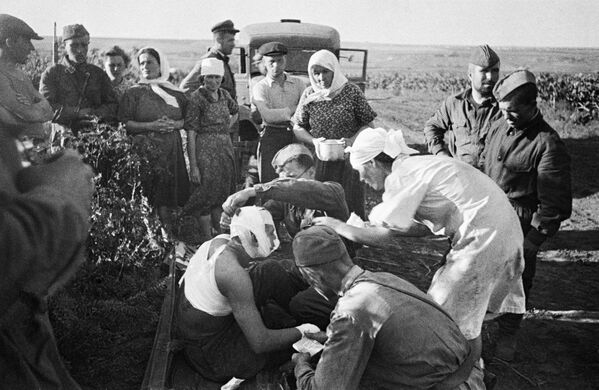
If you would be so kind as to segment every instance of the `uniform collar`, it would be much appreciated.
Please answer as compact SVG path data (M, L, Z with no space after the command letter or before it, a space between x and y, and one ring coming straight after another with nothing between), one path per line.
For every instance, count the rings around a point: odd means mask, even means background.
M65 72L73 74L77 71L85 71L85 68L86 70L88 64L86 62L82 64L76 64L69 60L67 56L65 55L62 60L62 64L66 67Z
M365 271L361 267L354 265L343 278L341 284L342 288L338 296L343 296L346 292L348 290L352 287L355 282Z

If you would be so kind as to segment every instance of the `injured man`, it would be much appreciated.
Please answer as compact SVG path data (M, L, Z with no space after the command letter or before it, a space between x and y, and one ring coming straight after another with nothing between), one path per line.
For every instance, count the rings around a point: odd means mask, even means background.
M183 353L188 364L207 379L219 382L232 378L251 378L264 368L275 367L290 359L292 344L300 340L305 333L317 331L317 327L308 323L296 326L296 321L288 312L290 300L299 290L285 269L274 260L264 260L280 245L271 215L263 208L251 206L237 209L230 223L231 235L220 235L202 245L191 259L188 267L180 282L176 311L176 327L179 337L184 340Z

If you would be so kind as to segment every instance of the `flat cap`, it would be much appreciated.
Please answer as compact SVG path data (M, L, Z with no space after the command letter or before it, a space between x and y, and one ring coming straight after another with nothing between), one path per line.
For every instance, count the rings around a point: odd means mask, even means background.
M510 73L505 76L497 82L493 90L493 93L497 101L502 101L504 99L518 88L526 84L533 83L536 87L536 81L535 77L533 73L524 69L520 69L522 70L517 70Z
M17 37L21 36L28 39L40 40L44 39L38 35L29 25L22 20L13 16L6 14L0 14L0 39L4 39L12 37Z
M294 238L292 245L295 262L298 267L308 267L331 263L340 259L348 255L345 245L339 235L331 228L324 226L313 226L301 231Z
M210 31L214 33L223 31L224 32L238 33L240 31L237 29L235 29L234 24L231 20L225 20L214 25Z
M288 53L288 49L284 44L280 42L275 41L266 43L259 47L258 51L262 56L285 55Z
M273 168L284 166L287 162L301 155L305 155L313 159L313 156L311 152L305 145L297 143L292 143L282 148L276 153L271 162Z
M70 39L86 37L86 36L89 37L89 33L83 25L79 24L73 24L71 25L67 25L63 27L63 31L62 40L64 41Z
M485 44L475 47L471 52L469 60L469 63L479 66L483 68L487 68L496 64L500 60L499 57L493 49L489 46Z

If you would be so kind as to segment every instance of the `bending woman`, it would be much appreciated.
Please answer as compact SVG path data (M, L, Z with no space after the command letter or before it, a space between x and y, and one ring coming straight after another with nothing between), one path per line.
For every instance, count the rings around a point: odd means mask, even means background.
M344 141L346 146L350 146L360 130L370 126L376 116L359 87L350 83L341 71L338 60L332 52L325 50L320 50L311 56L308 66L308 72L311 85L304 91L293 119L295 136L300 141L310 145L323 139L340 139ZM364 193L357 172L353 171L347 157L338 161L324 161L319 158L317 150L316 169L316 180L323 181L334 181L342 184L350 212L354 212L364 219Z
M428 231L449 237L451 245L444 264L435 274L428 292L454 319L465 337L477 348L481 347L480 333L486 311L498 313L523 313L525 309L524 295L520 277L523 269L522 236L518 218L504 193L490 178L471 166L456 159L437 156L408 156L416 151L406 146L400 131L388 131L380 129L365 129L359 134L350 150L350 163L359 173L361 179L376 190L385 190L382 203L374 207L369 216L371 226L360 228L326 217L316 218L313 223L330 226L339 234L351 240L371 245L382 245L394 234L416 236Z
M222 212L221 204L235 191L235 167L233 146L229 133L230 125L235 122L238 111L238 105L226 90L220 87L224 76L224 69L223 62L215 58L205 58L201 64L201 74L203 78L203 85L193 92L190 99L190 105L188 113L185 119L185 129L187 130L191 180L194 186L193 192L183 211L184 213L193 215L199 222L201 241L212 239L212 229L219 231L220 216Z
M133 135L133 143L149 159L150 173L143 181L143 188L152 205L157 208L161 221L168 231L170 227L169 209L184 205L188 197L189 184L184 157L181 137L179 132L183 127L187 104L183 91L169 82L169 66L166 56L154 48L147 47L140 50L137 55L137 60L141 74L141 78L138 84L126 90L119 105L119 119L125 126L128 134Z

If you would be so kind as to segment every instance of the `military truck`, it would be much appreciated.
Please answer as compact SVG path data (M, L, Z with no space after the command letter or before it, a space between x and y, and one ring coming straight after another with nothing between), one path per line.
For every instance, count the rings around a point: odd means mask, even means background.
M330 50L339 58L342 70L350 81L358 85L364 91L366 81L367 49L349 49L341 48L340 41L340 36L337 30L329 26L308 23L304 23L296 19L284 19L279 22L259 23L246 26L239 32L237 65L238 71L235 76L238 102L240 107L240 140L248 140L257 138L257 130L260 124L256 116L252 115L251 108L252 87L265 76L260 71L259 61L254 60L258 48L265 43L275 41L281 42L288 47L287 64L286 69L288 73L302 78L307 86L309 85L307 68L310 57L315 52L322 49Z

